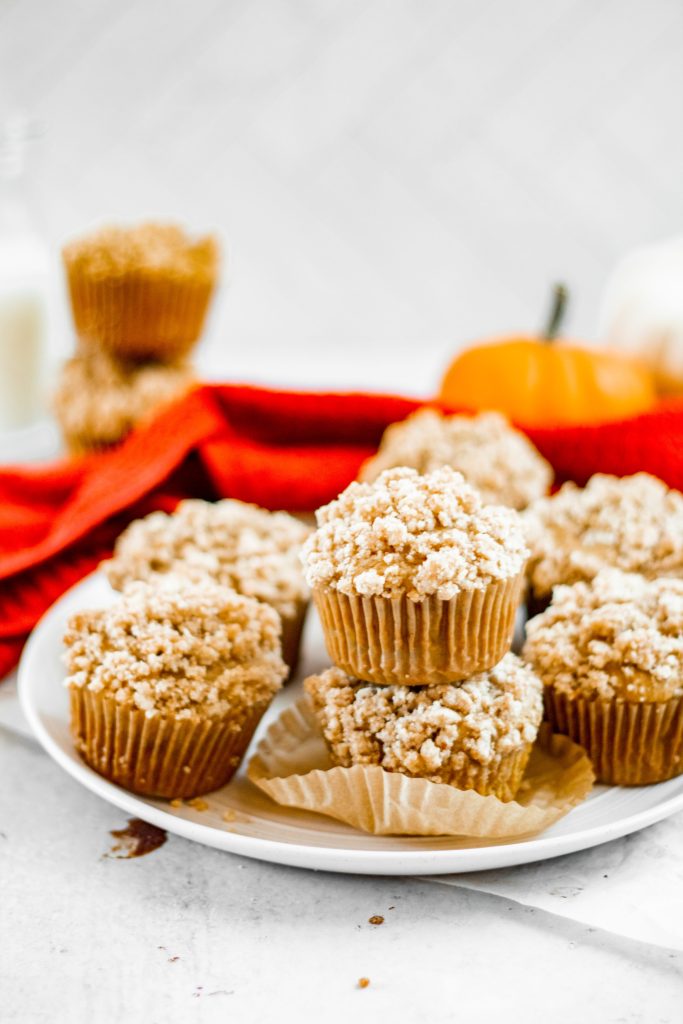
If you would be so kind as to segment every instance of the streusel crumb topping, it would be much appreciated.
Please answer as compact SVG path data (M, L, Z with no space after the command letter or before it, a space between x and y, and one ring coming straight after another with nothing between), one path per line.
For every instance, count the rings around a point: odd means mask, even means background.
M390 425L384 434L377 454L365 463L360 474L360 479L369 482L375 480L385 469L403 466L415 468L421 473L431 472L443 466L448 466L461 472L469 483L479 491L485 503L501 504L521 510L548 491L554 476L550 465L523 434L513 428L502 415L492 412L482 413L476 416L448 415L427 408L416 411L404 421Z
M234 716L236 722L246 717L253 706L270 700L288 673L280 654L280 619L271 607L216 584L173 586L132 583L119 601L107 609L79 612L69 619L64 639L66 647L67 685L105 693L119 702L129 704L149 715L172 714L180 718Z
M310 532L309 528L285 512L272 513L253 505L229 499L214 503L198 500L183 500L172 515L158 511L134 522L118 537L113 558L103 565L113 588L121 589L132 580L153 580L170 572L191 581L213 580L270 604L285 618L293 618L301 601L306 600L308 592L299 559L301 545Z
M181 362L168 364L148 363L127 363L111 358L105 351L95 350L78 354L65 364L53 400L54 412L69 443L74 447L83 447L112 444L123 438L135 425L160 407L187 392L196 380L190 365Z
M131 273L162 274L178 278L193 278L198 280L213 278L217 267L219 252L215 238L207 236L193 240L180 226L169 224L146 223L131 227L107 226L89 235L71 242L64 247L63 254L66 265L92 277L121 276Z
M319 675L308 678L304 685L336 762L346 768L356 764L373 765L438 782L446 781L454 770L470 760L488 766L505 755L534 740L542 717L542 684L533 671L513 654L508 654L492 669L458 684L417 687L371 685L348 676L339 668L331 668Z
M555 495L538 501L522 514L531 556L528 567L529 578L535 595L541 597L549 595L554 585L592 579L602 567L611 566L649 576L683 576L683 493L669 489L661 480L645 473L622 478L601 474L594 475L583 490L571 482L565 484Z
M387 469L374 483L352 483L337 499L317 511L318 529L304 545L302 560L311 586L327 586L348 594L391 597L404 595L417 602L430 595L447 601L462 590L483 588L495 581L514 577L522 570L528 553L516 511L492 504L485 507L478 493L464 481L462 474L446 467L422 476L412 468Z
M607 568L600 571L590 583L581 582L555 588L552 603L546 611L528 622L524 656L534 667L544 682L559 692L591 698L617 699L631 702L664 701L683 694L683 580L668 578L649 580L638 574L626 574L616 569Z

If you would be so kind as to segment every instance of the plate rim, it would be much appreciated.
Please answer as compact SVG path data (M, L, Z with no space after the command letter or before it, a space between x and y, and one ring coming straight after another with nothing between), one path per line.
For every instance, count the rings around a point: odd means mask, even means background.
M22 653L18 669L18 693L21 706L33 733L47 754L68 774L95 795L124 811L134 814L167 831L203 845L263 861L307 869L373 875L406 875L453 874L484 871L533 863L594 847L640 830L683 809L683 790L650 806L608 823L557 836L540 835L517 842L459 849L389 850L348 849L333 845L313 845L249 836L179 817L110 782L60 747L43 722L31 688L31 669L44 632L59 615L62 607L74 593L104 574L96 569L66 591L42 616L32 631Z

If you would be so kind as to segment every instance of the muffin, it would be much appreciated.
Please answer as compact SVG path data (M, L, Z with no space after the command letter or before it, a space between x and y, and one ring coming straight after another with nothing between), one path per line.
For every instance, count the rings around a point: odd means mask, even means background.
M104 349L121 359L175 361L186 355L200 336L217 275L219 255L217 241L209 235L193 241L179 226L149 223L130 228L107 227L67 245L63 254L76 331L83 344Z
M494 666L510 647L527 553L518 513L502 506L484 505L479 495L458 472L446 467L423 476L410 467L387 470L373 483L352 483L338 498L316 512L318 527L303 547L302 561L322 622L328 652L333 662L353 677L380 684L425 685L453 682Z
M530 555L527 568L532 609L539 610L546 606L555 585L591 580L604 567L615 567L627 572L638 572L650 578L661 576L683 577L683 494L669 488L660 480L646 473L621 478L602 474L594 475L583 490L573 483L565 483L555 495L538 501L522 514Z
M287 672L280 653L280 622L270 607L215 584L175 588L136 584L111 608L78 612L68 621L65 638L72 731L77 749L87 764L105 778L134 792L155 797L188 798L222 787L236 771L259 721Z
M549 609L529 622L523 654L544 682L546 713L555 731L564 733L587 750L600 782L618 785L638 785L661 781L683 772L683 580L668 578L650 579L608 568L600 570L591 582L556 586Z
M513 428L502 415L490 411L473 416L447 415L426 407L415 412L404 421L390 425L384 433L378 453L363 465L359 478L363 481L373 481L386 469L402 466L414 467L421 473L429 473L445 465L458 470L481 495L484 502L522 509L548 492L553 478L552 468L523 434Z
M343 767L376 764L387 771L446 784L511 801L519 787L543 714L542 684L532 670L513 654L507 654L494 668L458 684L417 687L372 685L349 676L340 668L332 668L305 681L304 685L334 762Z
M179 362L168 364L122 362L103 352L92 350L75 355L63 367L53 399L53 409L68 448L74 454L105 448L121 441L140 422L165 405L181 397L196 383L190 364Z
M284 512L271 513L254 505L227 499L215 503L198 500L183 500L171 515L158 511L130 524L117 540L113 556L103 567L111 585L119 591L133 580L153 581L169 574L197 583L212 580L271 605L281 617L283 658L293 673L296 667L309 595L299 561L300 547L311 530L298 520Z

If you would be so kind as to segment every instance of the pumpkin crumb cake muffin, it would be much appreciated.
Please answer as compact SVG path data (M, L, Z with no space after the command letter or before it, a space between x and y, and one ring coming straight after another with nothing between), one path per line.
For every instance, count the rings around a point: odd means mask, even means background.
M517 512L501 506L484 505L478 493L455 470L445 467L425 476L410 468L387 469L374 483L352 483L338 498L316 512L318 527L303 547L302 560L321 619L330 660L350 674L375 683L417 685L452 682L494 666L510 646L527 552Z
M390 772L396 772L509 800L513 799L519 787L542 716L542 685L532 670L513 654L507 654L494 668L457 684L417 687L372 685L349 676L337 667L307 679L304 684L334 762L339 766L377 765Z
M546 711L555 731L564 733L587 750L600 782L621 785L637 785L661 781L683 772L683 580L668 578L649 580L638 574L627 574L615 569L602 569L591 582L556 586L549 609L527 623L527 637L523 654L544 682Z
M163 406L185 394L195 383L194 373L189 364L181 362L167 364L122 362L103 352L94 350L80 352L64 364L53 399L53 408L69 450L75 454L110 446L119 442L140 422Z
M512 427L503 415L489 411L474 416L445 415L434 409L426 408L415 412L404 421L390 425L384 434L377 454L366 462L361 470L360 480L373 481L386 469L404 466L415 468L421 473L428 473L447 465L461 472L469 483L479 491L485 503L501 504L521 510L548 492L553 478L552 468L524 435Z
M538 501L522 514L531 555L527 566L532 601L541 608L547 602L555 585L591 580L604 567L615 567L627 572L638 572L648 577L665 576L683 577L683 494L669 488L660 480L644 472L628 477L595 474L583 490L571 482L564 484L556 494Z
M132 584L117 603L106 609L80 612L70 617L64 639L73 736L80 754L90 767L111 781L137 793L160 797L189 798L223 786L237 769L255 729L287 672L280 653L280 624L277 614L268 606L218 585L205 583L201 586L172 587Z
M216 240L210 236L192 240L179 225L146 223L132 227L106 227L67 245L63 252L76 330L83 343L107 350L120 358L173 360L186 355L199 337L217 276L219 253Z
M309 528L285 512L273 513L253 505L230 499L214 502L191 499L180 502L173 514L158 511L130 524L117 540L113 556L103 567L111 585L120 591L133 580L155 581L169 574L195 583L212 580L272 606L281 617L283 658L293 672L296 665L309 594L299 560L301 545L310 532Z

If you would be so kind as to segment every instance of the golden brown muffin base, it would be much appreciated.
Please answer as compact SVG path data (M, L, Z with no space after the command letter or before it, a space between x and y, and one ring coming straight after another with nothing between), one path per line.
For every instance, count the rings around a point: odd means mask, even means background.
M298 604L296 614L292 617L286 618L281 616L282 628L282 657L289 670L287 680L291 680L297 670L300 658L301 641L309 602L304 600Z
M314 588L313 595L321 619L327 650L333 663L355 678L379 684L427 685L454 682L486 670L498 663L511 646L517 609L521 599L524 577L522 573L507 580L493 583L482 590L462 591L447 602L431 596L418 603L405 598L364 597L347 595L331 588Z
M593 765L598 781L610 785L635 786L661 782L683 773L683 698L675 698L662 702L633 703L616 700L591 699L555 692L551 686L546 688L544 700L547 718L555 731L566 735L585 749Z
M76 332L85 345L99 347L121 359L174 361L187 355L201 334L214 286L214 279L176 279L131 272L122 277L93 278L81 271L79 267L67 265L67 276Z
M88 766L110 781L140 795L169 798L190 798L218 789L227 783L239 767L255 730L270 702L253 707L248 717L239 723L228 718L181 719L160 714L149 718L141 711L85 688L71 687L70 692L71 728L77 750Z

